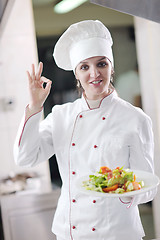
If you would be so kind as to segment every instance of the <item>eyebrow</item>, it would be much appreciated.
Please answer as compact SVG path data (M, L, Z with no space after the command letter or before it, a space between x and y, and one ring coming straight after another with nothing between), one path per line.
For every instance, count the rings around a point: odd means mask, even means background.
M102 58L97 61L100 61L106 59L106 57L102 57Z
M107 58L105 57L103 57L98 60L96 61L98 62L103 60ZM80 63L82 64L83 62L83 64L88 62L86 61L81 61Z

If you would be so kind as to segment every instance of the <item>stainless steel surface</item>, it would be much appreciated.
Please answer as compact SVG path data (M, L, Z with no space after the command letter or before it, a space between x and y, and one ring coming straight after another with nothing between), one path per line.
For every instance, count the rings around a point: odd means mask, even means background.
M160 24L160 0L117 0L90 0L91 3L93 3L109 8L135 16L137 16L148 19L152 21L159 22Z

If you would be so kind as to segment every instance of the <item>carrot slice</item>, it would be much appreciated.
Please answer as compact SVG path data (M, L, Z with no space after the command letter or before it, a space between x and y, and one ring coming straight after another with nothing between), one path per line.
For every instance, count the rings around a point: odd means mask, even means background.
M135 173L134 176L134 183L136 179Z
M109 187L103 188L103 191L106 192L114 191L118 188L118 184L116 184L111 187Z

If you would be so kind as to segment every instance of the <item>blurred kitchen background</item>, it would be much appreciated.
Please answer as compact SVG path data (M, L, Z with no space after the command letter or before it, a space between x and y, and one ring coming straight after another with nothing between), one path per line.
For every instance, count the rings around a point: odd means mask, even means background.
M114 84L120 96L133 104L142 108L152 119L155 138L155 173L160 177L160 63L159 59L160 49L160 24L143 18L137 17L107 8L85 1L80 5L68 12L64 13L55 13L54 8L57 2L56 0L0 0L0 111L0 215L0 240L25 240L38 238L39 240L46 239L56 239L50 232L51 225L59 194L61 185L61 181L55 157L33 168L22 168L15 165L13 158L13 146L17 130L29 98L27 87L27 79L26 70L31 70L31 64L34 63L38 66L38 62L42 61L44 65L43 75L53 81L51 92L44 106L44 117L50 112L52 107L56 104L61 104L70 101L74 101L78 96L75 83L75 78L72 72L65 72L56 66L52 56L54 45L61 34L67 29L70 24L83 20L90 19L102 21L109 29L112 35L114 43L113 48L115 63L115 75ZM159 191L154 201L146 204L140 205L140 212L143 224L146 234L145 240L149 240L160 237L160 194Z

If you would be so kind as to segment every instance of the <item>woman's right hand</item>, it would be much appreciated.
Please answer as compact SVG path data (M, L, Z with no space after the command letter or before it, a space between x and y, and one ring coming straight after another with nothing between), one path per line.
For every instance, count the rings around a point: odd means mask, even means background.
M30 111L35 112L33 111L38 111L42 108L44 103L50 92L52 82L48 79L42 76L41 76L43 68L43 63L41 62L40 61L37 72L35 72L35 66L36 65L32 64L32 70L30 74L28 70L27 72L29 85L30 101L29 106ZM46 83L46 85L44 89L43 84Z

